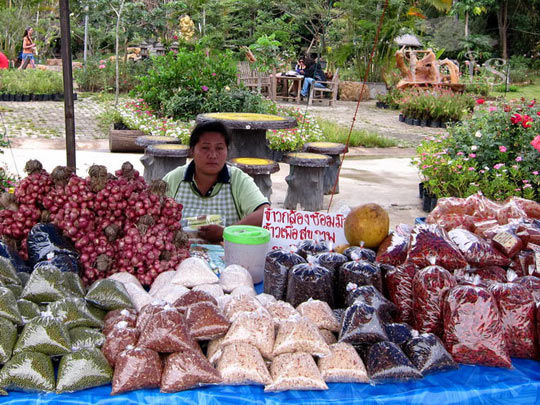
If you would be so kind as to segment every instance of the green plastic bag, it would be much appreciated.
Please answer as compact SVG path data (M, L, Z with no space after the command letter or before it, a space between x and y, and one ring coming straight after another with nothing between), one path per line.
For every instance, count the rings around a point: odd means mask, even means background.
M18 325L22 325L23 321L18 308L16 299L12 291L4 287L0 287L0 316Z
M11 261L3 257L0 257L0 282L3 284L21 284L21 281L18 276L17 272Z
M118 309L129 308L133 307L130 297L123 284L111 279L104 279L94 282L91 287L90 287L86 296L86 300L98 307L108 311Z
M17 327L11 322L5 319L0 318L0 364L6 363L11 357L14 346L17 339Z
M30 301L22 299L17 300L17 305L22 318L24 324L28 323L32 319L41 315L40 309L38 305Z
M88 309L86 301L81 298L65 298L65 299L48 304L48 312L50 312L54 318L61 322L69 329L82 326L102 328L104 324L93 316Z
M5 284L4 287L12 291L13 294L16 299L19 299L23 289L22 285L18 284Z
M20 281L22 286L24 287L29 279L30 277L30 273L24 272L17 272L17 275Z
M16 343L14 350L15 354L25 351L34 351L53 356L66 354L71 352L71 343L68 331L62 323L50 316L41 316L33 319L25 325Z
M112 380L113 371L106 359L100 350L95 348L91 348L79 350L63 356L60 362L58 370L58 380L56 390L58 393L78 391L107 384Z
M104 343L106 338L104 334L97 329L93 328L83 327L75 327L77 328L70 329L69 332L70 337L72 346L72 350L79 350L85 348L100 348Z
M71 272L64 272L63 275L65 280L65 284L73 296L77 297L84 298L85 294L85 290L82 281L78 275L78 274Z
M105 317L107 313L108 312L95 306L89 303L88 304L88 309L92 316L97 320L103 322Z
M53 365L50 357L42 353L34 352L24 352L13 356L4 366L0 372L0 386L10 390L32 392L39 392L43 391L48 392L55 390L55 378Z
M38 268L32 273L23 290L20 298L29 300L36 303L53 302L68 297L70 293L67 287L63 273L57 268L51 265L43 265Z

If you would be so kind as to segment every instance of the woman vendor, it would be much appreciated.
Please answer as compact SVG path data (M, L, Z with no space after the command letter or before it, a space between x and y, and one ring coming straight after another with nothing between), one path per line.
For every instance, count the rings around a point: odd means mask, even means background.
M218 214L222 217L225 226L237 224L261 226L264 208L269 205L267 198L263 195L251 177L236 167L226 164L230 136L225 126L219 120L199 124L193 129L190 139L190 154L194 159L188 164L177 168L168 173L163 179L168 185L167 195L183 205L182 214L184 218ZM212 242L222 241L223 227L218 225L207 225L199 228L199 237Z

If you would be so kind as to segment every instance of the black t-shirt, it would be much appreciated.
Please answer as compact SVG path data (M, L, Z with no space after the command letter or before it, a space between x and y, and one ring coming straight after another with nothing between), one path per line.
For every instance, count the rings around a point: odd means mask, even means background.
M318 81L327 81L326 77L319 64L315 63L305 69L304 73L304 77L313 78Z

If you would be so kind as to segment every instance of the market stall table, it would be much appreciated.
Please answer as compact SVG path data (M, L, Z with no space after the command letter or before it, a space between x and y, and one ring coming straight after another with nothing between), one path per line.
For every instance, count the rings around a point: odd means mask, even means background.
M266 132L270 129L282 129L293 128L297 126L297 121L293 118L286 118L275 115L244 113L209 113L198 115L196 119L197 123L207 122L216 120L222 122L229 130L231 134L231 144L229 148L229 159L240 157L267 158L273 158L266 141Z

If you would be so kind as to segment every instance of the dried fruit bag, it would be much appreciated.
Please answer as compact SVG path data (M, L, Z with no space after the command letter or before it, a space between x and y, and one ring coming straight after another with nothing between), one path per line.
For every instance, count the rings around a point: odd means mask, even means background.
M404 235L394 232L387 236L378 249L376 260L378 263L396 266L403 264L407 258L407 253L409 246L410 234Z
M338 290L337 292L344 300L347 295L347 285L350 283L356 284L357 286L372 285L382 292L382 276L379 266L366 260L353 260L342 265L339 270L338 279Z
M467 262L454 244L450 241L446 232L440 227L436 225L421 224L416 226L411 233L410 248L408 253L407 262L414 264L420 268L426 267L432 264L429 258L434 258L437 264L450 271L467 266Z
M407 357L396 344L388 341L382 341L371 346L368 352L366 364L367 370L369 375L372 380L379 381L395 380L402 381L413 379L418 379L422 378L422 374L418 371Z
M473 266L509 266L510 260L492 247L488 241L482 239L468 230L462 229L455 229L448 232L449 237L454 242L469 264Z
M217 306L217 302L215 298L209 294L203 291L198 291L192 290L187 292L180 297L174 302L173 306L177 308L181 312L186 312L189 306L197 303L204 302L208 302L213 304Z
M232 385L266 385L272 383L271 376L261 355L257 348L247 343L236 343L225 346L222 350L222 354L217 363L217 370L221 375L225 384Z
M298 264L306 262L301 256L293 252L279 249L268 252L265 259L264 276L264 292L273 296L279 300L285 300L286 294L289 269Z
M0 371L0 386L9 390L31 392L50 392L55 390L55 377L53 365L50 357L42 353L26 351L15 355L8 361Z
M334 305L334 299L333 276L329 270L313 263L306 263L296 265L289 271L289 275L287 289L287 301L295 307L311 298L326 301L332 308Z
M200 302L189 306L186 315L186 320L188 328L192 336L197 340L212 340L225 335L229 329L230 323L221 313L221 312L217 306L208 302Z
M456 369L457 365L444 347L442 343L436 335L429 333L425 333L412 338L402 346L404 352L415 366L424 376L430 373L451 369Z
M364 344L371 344L388 339L384 326L375 308L365 304L358 302L351 305L346 311L342 323L342 327L339 336L339 342L351 343L355 345Z
M497 302L504 331L507 348L511 357L535 359L538 355L536 343L536 337L535 312L536 308L532 294L522 285L511 283L495 283L491 285L489 289L495 298Z
M97 348L85 348L63 356L58 367L58 379L56 389L57 393L69 392L73 392L82 390L107 384L111 382L113 371L103 354Z
M200 351L188 350L183 351L171 354L165 360L163 372L161 380L161 392L176 392L198 387L204 385L221 383L222 379L219 373L209 362Z
M456 286L448 292L443 304L444 332L444 340L445 346L456 362L468 364L474 364L499 367L512 367L504 336L504 330L495 298L486 288L470 285Z
M413 294L412 285L414 276L417 270L416 266L411 264L407 264L396 267L388 271L385 276L385 282L389 298L397 306L397 313L396 320L400 322L406 322L411 324L413 320L412 310L413 302Z
M386 323L385 326L385 330L387 334L390 341L398 345L402 345L413 337L413 330L409 324L403 323Z
M443 296L448 289L453 288L457 284L454 276L442 267L431 265L417 272L413 280L413 312L415 329L423 333L433 333L437 335L442 336L443 327L441 305Z
M121 309L108 312L104 319L103 334L108 335L119 322L126 322L129 327L136 328L137 316L134 310L125 309Z
M328 388L313 358L307 353L297 352L299 353L288 353L277 356L272 363L271 368L271 374L273 382L265 387L265 392L273 392L291 390L326 390Z
M375 262L376 258L376 252L372 249L356 246L352 246L344 250L343 254L348 257L349 261L359 260L363 260L371 262Z
M523 277L519 277L516 281L515 279L515 283L519 284L527 288L533 295L534 299L536 303L540 303L540 278L533 276L525 276Z
M134 347L129 346L126 350L119 354L115 368L112 383L111 396L125 392L142 389L159 387L162 373L162 363L158 353L146 348Z

